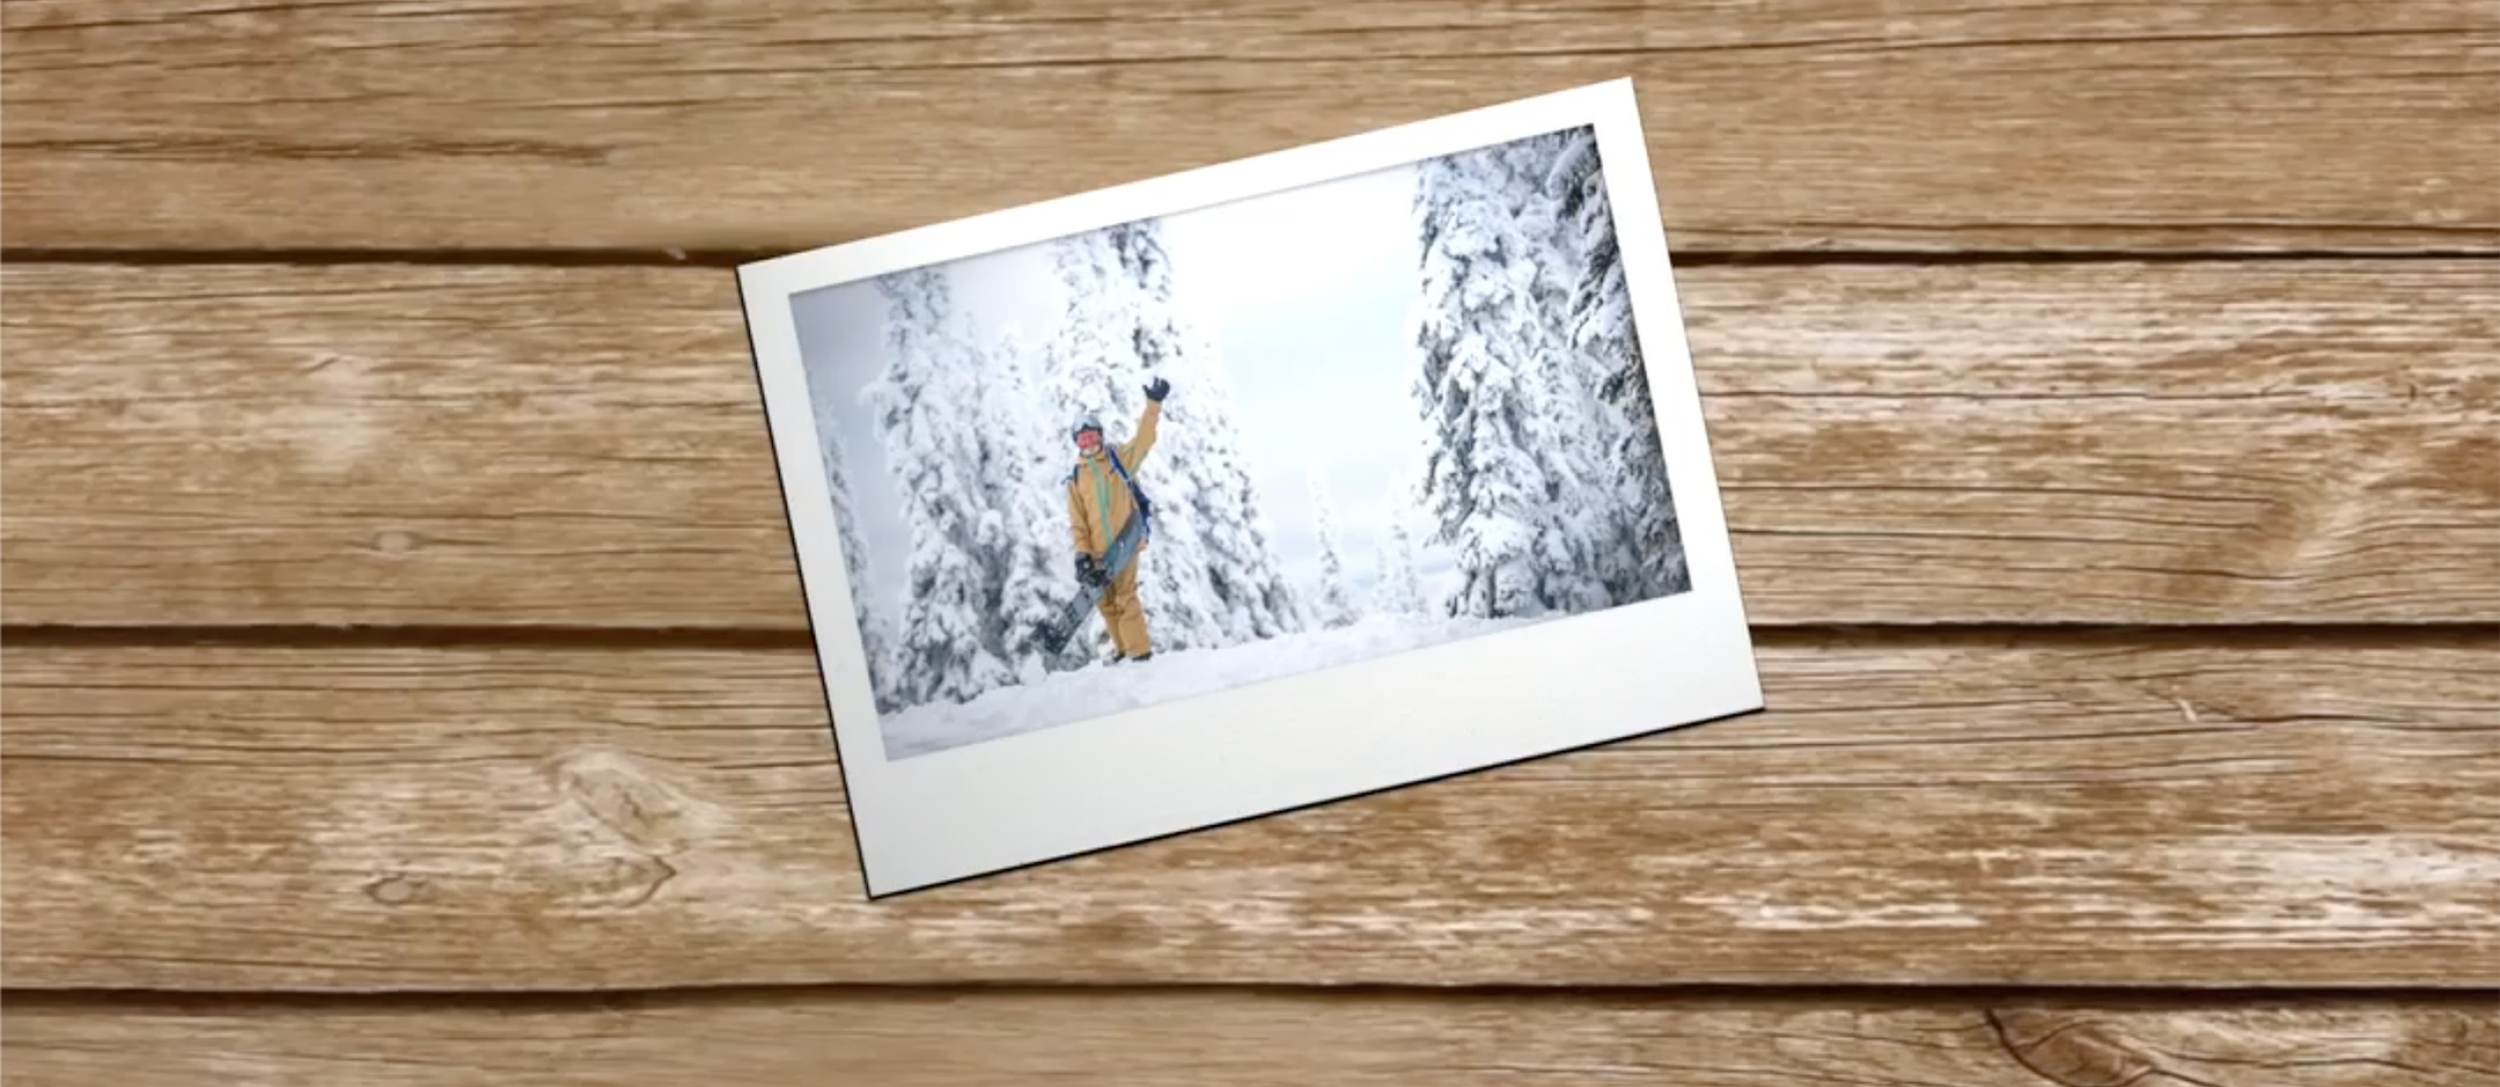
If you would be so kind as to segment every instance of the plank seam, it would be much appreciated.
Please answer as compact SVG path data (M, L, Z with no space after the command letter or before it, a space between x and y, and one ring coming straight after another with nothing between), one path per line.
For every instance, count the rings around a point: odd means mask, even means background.
M0 644L40 647L138 648L197 645L283 649L510 648L812 650L812 633L805 628L378 625L233 625L229 626L28 624L0 626ZM1833 641L1884 641L1941 644L2019 639L2030 643L2158 645L2231 643L2256 647L2452 644L2500 646L2500 622L2484 620L2439 620L2418 622L2332 622L2124 624L2085 622L1988 622L1808 624L1755 625L1750 632L1758 644L1797 645Z
M360 265L578 267L684 267L722 270L815 247L795 245L772 249L577 248L358 249L298 248L266 249L197 248L141 249L0 246L0 263L133 266L274 265L305 266ZM2500 260L2500 248L2444 247L2385 249L2331 247L2265 250L1987 249L1826 249L1807 246L1763 251L1701 248L1677 250L1672 257L1678 268L1741 266L2161 264L2206 263L2284 263L2336 260L2433 261ZM2500 236L2500 227L2471 227L2464 230ZM856 239L829 238L817 244L832 245Z
M745 627L452 626L431 624L321 625L28 625L0 625L0 637L38 645L202 644L331 647L421 648L431 645L612 645L618 647L812 648L812 633L805 628ZM1856 638L1956 641L2006 637L2057 638L2080 642L2149 642L2202 643L2221 638L2274 647L2370 641L2404 644L2416 641L2500 641L2500 620L2430 620L2415 622L2303 622L2127 623L2077 622L1799 623L1754 625L1752 637L1789 643Z
M888 1000L920 994L936 1000L955 996L1014 997L1223 994L1273 999L1446 1002L1538 999L1707 1003L1714 1007L1811 1005L1841 1002L1880 1007L2088 1004L2096 1008L2253 1007L2348 1006L2357 1000L2500 1010L2500 995L2487 986L2355 985L2254 986L2241 983L1987 985L1874 982L1814 984L1678 983L1657 984L1453 984L1214 982L871 982L745 983L602 989L334 990L232 990L0 986L12 1008L61 1010L142 1002L209 1006L247 1000L270 1007L377 1010L445 1010L478 1006L626 1004L644 1008L787 1003L796 1000Z

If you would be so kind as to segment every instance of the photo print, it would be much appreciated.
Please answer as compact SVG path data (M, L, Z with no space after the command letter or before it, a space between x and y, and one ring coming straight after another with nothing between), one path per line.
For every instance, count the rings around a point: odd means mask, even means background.
M1568 645L1644 625L1581 621L1706 596L1675 629L1679 640L1718 638L1737 680L1701 685L1759 705L1701 435L1636 126L1625 133L1629 85L1616 83L1022 210L1017 241L981 247L976 230L917 235L920 251L961 250L917 263L893 245L871 272L861 249L842 275L748 292L749 313L777 313L779 353L757 348L864 855L868 847L858 770L868 758L906 778L1039 763L974 755L1059 738L1106 753L1085 777L1157 774L1147 755L1257 705L1302 707L1303 730L1365 751L1366 703L1431 704L1480 683L1585 684ZM1245 810L1075 820L1131 825L1131 840L1261 813ZM1350 704L1323 698L1356 672L1382 683L1429 677L1430 690L1369 687ZM1271 717L1220 738L1217 748L1285 739ZM1586 729L1558 725L1507 758L1541 752ZM1652 703L1644 731L1690 721L1672 702ZM1156 735L1146 748L1079 734L1098 728ZM1522 658L1561 650L1559 669L1517 674ZM1177 206L1119 219L1116 198ZM1328 795L1287 781L1249 793ZM1642 229L1631 236L1616 201L1625 193ZM1675 668L1664 641L1647 669Z

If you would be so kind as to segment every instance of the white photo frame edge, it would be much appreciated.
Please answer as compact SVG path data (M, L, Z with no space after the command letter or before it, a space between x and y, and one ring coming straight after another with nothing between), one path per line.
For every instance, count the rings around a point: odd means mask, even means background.
M739 266L738 283L867 894L873 899L1326 803L1762 709L1763 701L1631 80L1617 79ZM1581 125L1594 129L1692 587L1687 592L895 761L887 761L828 491L791 301L803 292L1383 169ZM1458 690L1433 681L1449 674L1470 677Z

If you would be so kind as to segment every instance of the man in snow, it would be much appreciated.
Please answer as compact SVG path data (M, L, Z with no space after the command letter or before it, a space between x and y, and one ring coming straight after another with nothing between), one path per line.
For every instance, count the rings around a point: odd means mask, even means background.
M1145 660L1152 656L1144 614L1137 593L1138 562L1151 525L1152 506L1135 482L1134 474L1154 444L1161 403L1171 386L1158 377L1144 388L1147 403L1130 441L1114 445L1106 442L1100 423L1089 415L1077 422L1072 433L1080 455L1065 483L1077 574L1086 587L1100 591L1096 603L1120 660Z

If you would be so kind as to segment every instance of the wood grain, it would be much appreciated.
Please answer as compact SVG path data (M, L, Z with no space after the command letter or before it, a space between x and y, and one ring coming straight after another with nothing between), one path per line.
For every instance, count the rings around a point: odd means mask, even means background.
M2500 372L2500 261L2207 260L2270 253L2487 257L2500 247L2500 0L2095 2L1234 0L1184 11L1146 0L639 0L519 5L488 0L10 0L0 11L5 340L0 692L1 1084L932 1083L2091 1085L2500 1087ZM863 902L730 276L721 268L582 264L787 252L1627 74L1636 78L1671 242L1719 258L1679 274L1772 711L876 903ZM2074 995L1966 986L2406 987L2405 996ZM2148 263L1797 264L1815 253L2159 255Z
M1897 1087L1904 1084L2011 1087L2197 1084L2207 1087L2483 1087L2500 1084L2500 1000L2166 1001L1942 998L1923 1006L1865 996L1784 998L1626 994L1469 994L1174 990L1086 992L805 990L495 1002L150 1000L15 1004L0 1030L9 1087L199 1084L412 1087L513 1081L589 1085L706 1083L734 1087L826 1082L895 1085L1174 1083L1259 1087L1311 1084L1570 1087L1650 1082L1689 1087Z
M1150 0L898 4L857 0L631 0L594 4L300 0L237 5L185 0L13 0L4 10L8 122L0 173L13 248L796 250L1626 75L1637 81L1670 236L1679 247L1748 250L2489 250L2500 237L2500 190L2484 182L2500 155L2499 4L2491 0L2350 4L2257 0L2132 4L1964 0L1651 3L1586 0L1514 4L1240 0L1178 12Z
M1749 614L1760 624L2042 622L2476 622L2500 615L2500 262L2322 262L1700 268L1679 277ZM6 621L19 624L398 624L799 629L805 619L732 279L725 271L654 268L9 266L3 273L11 373L4 389Z
M1760 651L1770 712L890 899L863 900L821 699L808 649L8 645L0 771L7 975L15 987L342 990L559 989L824 982L1667 983L2500 984L2500 635L2449 630L2356 642L2288 633L2207 646L2183 637L2035 633L1900 640L1784 635Z

